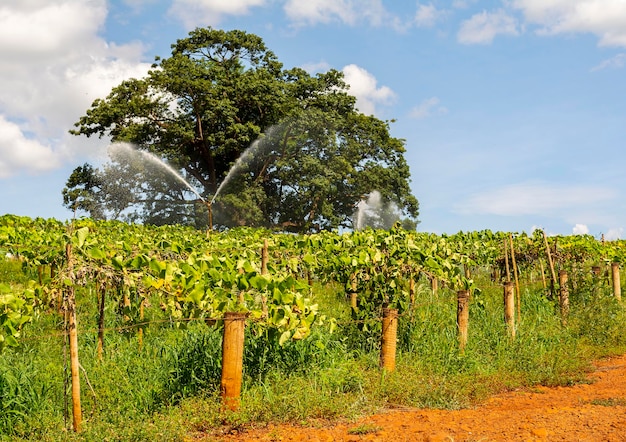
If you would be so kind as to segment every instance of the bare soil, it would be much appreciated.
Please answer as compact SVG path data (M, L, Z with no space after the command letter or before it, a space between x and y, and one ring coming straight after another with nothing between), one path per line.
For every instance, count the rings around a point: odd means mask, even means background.
M588 377L589 382L568 387L538 387L496 395L474 408L454 411L423 409L390 410L354 421L318 422L314 426L272 425L221 436L216 439L225 442L276 441L395 441L440 442L546 441L589 442L612 441L626 441L626 355L595 362L595 370Z

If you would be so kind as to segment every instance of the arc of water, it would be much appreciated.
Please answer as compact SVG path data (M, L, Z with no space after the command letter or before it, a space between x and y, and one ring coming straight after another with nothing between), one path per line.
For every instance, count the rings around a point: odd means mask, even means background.
M152 153L136 149L131 145L127 143L116 143L109 146L114 156L117 150L119 150L129 154L137 153L147 160L168 172L193 192L199 199L205 203L207 202L194 187L181 176L174 168Z
M278 125L275 125L268 128L263 135L256 139L237 159L234 164L230 169L222 182L221 182L211 200L210 203L214 202L216 198L227 184L238 171L243 168L247 161L252 158L266 145L265 141L275 134L277 130L282 126Z

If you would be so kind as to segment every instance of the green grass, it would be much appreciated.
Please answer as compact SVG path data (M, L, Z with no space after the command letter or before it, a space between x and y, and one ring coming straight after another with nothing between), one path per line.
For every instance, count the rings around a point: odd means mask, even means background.
M274 422L313 423L320 419L355 418L391 406L457 409L470 406L497 392L536 385L568 385L584 381L592 359L626 351L622 327L626 319L625 311L611 296L598 290L590 297L585 283L570 295L572 311L564 328L555 305L546 299L540 287L526 286L522 293L522 314L514 341L508 337L502 318L502 288L479 276L477 283L483 290L471 299L469 341L465 353L458 352L455 293L446 289L433 296L426 281L418 286L415 311L399 318L397 371L381 375L376 332L363 333L352 321L342 287L314 285L314 295L324 314L337 318L339 328L330 335L327 324L313 329L311 337L280 347L252 324L246 328L242 406L237 413L221 411L219 400L221 329L198 321L183 328L167 322L151 324L145 331L143 346L140 351L136 333L117 329L123 323L112 300L107 305L105 356L101 363L96 356L96 314L89 289L79 292L79 354L83 371L81 379L84 430L79 436L66 429L71 425L71 414L66 415L67 350L62 337L63 319L54 312L42 312L25 329L21 347L4 351L0 356L0 440L85 441L178 441L197 433L217 434L221 431ZM23 274L20 262L0 260L2 281L18 288L32 276ZM161 318L157 300L153 300L147 318ZM352 429L354 435L373 433L376 429L361 425ZM596 405L623 405L621 398Z
M605 399L595 399L590 402L593 406L594 405L609 407L622 406L626 406L626 398L607 398Z
M375 433L383 429L382 428L382 427L376 425L370 424L361 424L348 430L348 434L357 435L364 435L372 433Z

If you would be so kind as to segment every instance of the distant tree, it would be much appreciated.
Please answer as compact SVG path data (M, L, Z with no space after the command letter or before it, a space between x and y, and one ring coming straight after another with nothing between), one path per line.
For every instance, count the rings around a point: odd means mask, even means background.
M103 219L104 215L102 211L102 206L99 202L97 196L101 183L96 171L91 165L86 163L76 168L72 173L68 179L65 187L62 192L63 198L63 205L75 213L79 210L88 212L93 219Z
M76 135L109 137L114 141L131 143L164 159L209 201L216 195L213 209L215 222L225 225L256 225L303 231L349 226L357 203L372 190L378 190L386 200L393 201L405 216L415 220L418 215L418 202L409 189L410 173L404 157L404 142L389 135L389 123L359 113L340 72L333 70L313 76L298 68L286 70L258 36L241 31L224 31L202 27L173 44L171 58L158 59L145 78L128 80L113 89L106 99L97 99L71 132ZM183 219L187 223L199 210L188 204L174 204L174 200L185 195L184 188L173 193L157 182L146 183L132 204L123 201L126 211L139 206L134 215L143 220ZM116 182L107 177L125 166L119 165L99 172L104 182ZM165 204L189 209L171 218ZM216 197L218 189L239 157L240 164ZM115 198L100 198L107 205L116 204Z

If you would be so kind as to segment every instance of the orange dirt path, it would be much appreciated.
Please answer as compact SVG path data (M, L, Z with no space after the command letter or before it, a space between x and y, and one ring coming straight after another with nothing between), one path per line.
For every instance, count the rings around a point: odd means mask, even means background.
M422 409L392 410L350 422L338 422L319 427L304 427L288 425L270 425L261 429L252 429L242 433L223 436L219 439L225 442L276 441L286 442L293 441L372 441L467 442L522 441L613 442L626 441L626 355L602 360L595 364L596 370L588 376L591 383L557 388L538 387L522 391L514 391L494 396L475 408L453 411ZM353 434L358 428L364 434Z

